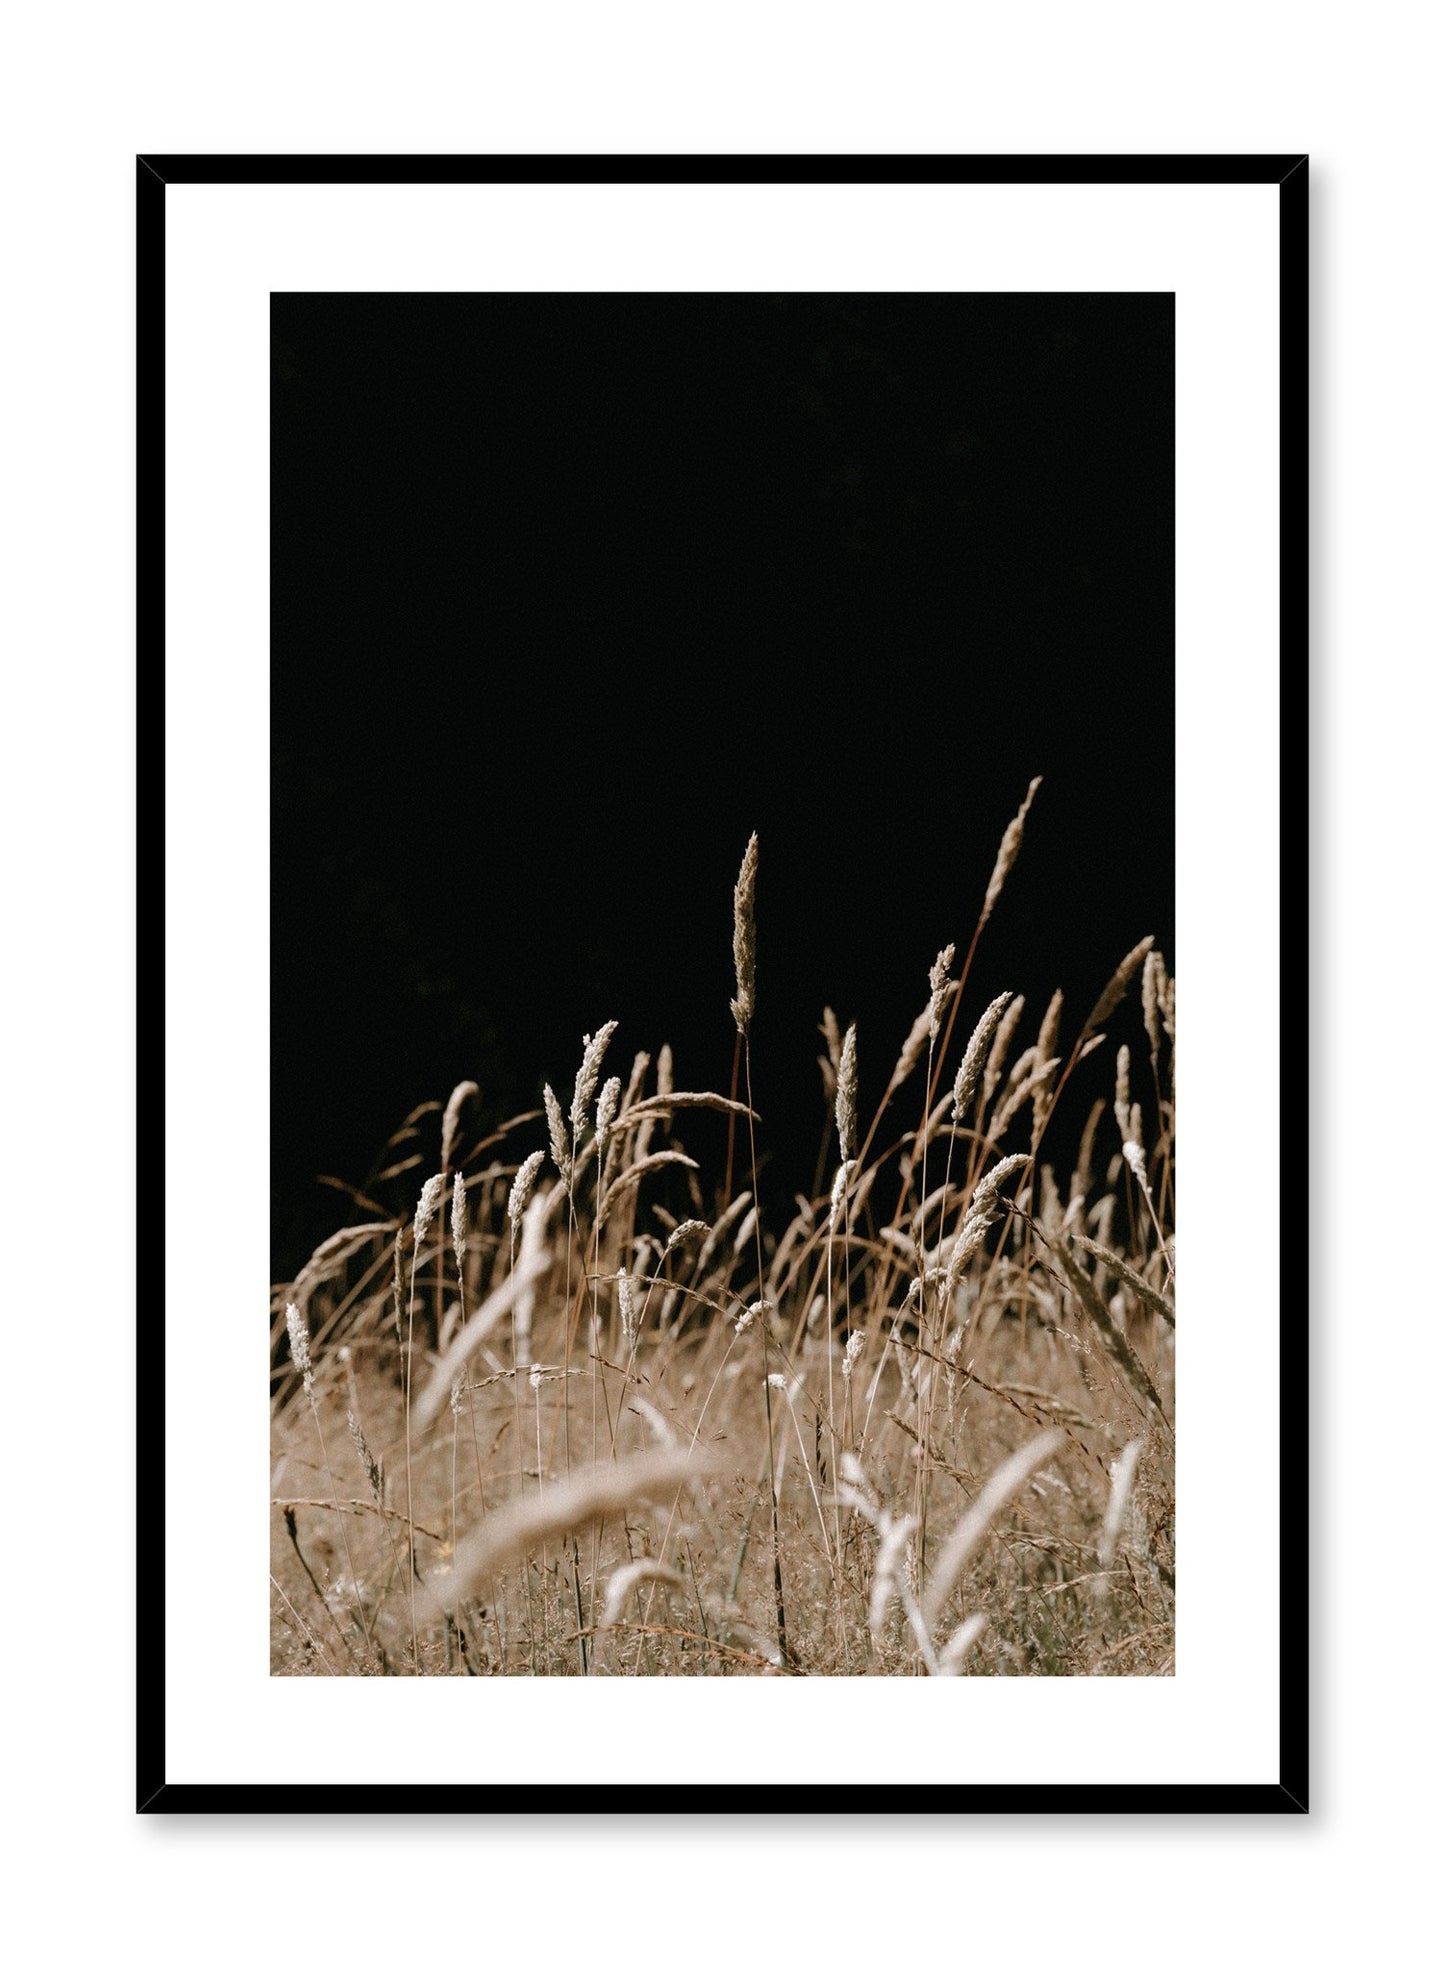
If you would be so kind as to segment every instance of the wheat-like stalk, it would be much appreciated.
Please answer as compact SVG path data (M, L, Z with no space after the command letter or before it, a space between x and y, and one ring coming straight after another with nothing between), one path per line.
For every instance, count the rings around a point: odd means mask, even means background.
M850 1024L842 1044L837 1076L837 1091L835 1105L835 1118L841 1159L846 1163L856 1155L857 1024Z
M983 1079L983 1091L985 1107L992 1101L1003 1072L1003 1068L1025 1005L1024 997L1019 995L1012 998L998 1022L986 1064Z
M1021 847L1025 822L1037 791L1042 782L1040 777L1035 777L1030 783L1026 796L1015 817L1009 824L1002 838L986 893L981 922L985 922L991 915Z
M448 1612L532 1549L551 1539L617 1515L633 1506L671 1496L684 1484L704 1480L716 1468L712 1458L689 1451L651 1452L574 1473L573 1477L546 1490L541 1497L521 1499L491 1515L484 1524L460 1542L449 1574L433 1574L427 1583L431 1596Z
M928 1034L930 1045L937 1042L941 1026L943 1009L948 1000L952 988L950 983L949 974L955 958L955 946L951 942L938 956L930 970L930 992Z
M1162 1318L1172 1328L1175 1324L1175 1309L1158 1291L1116 1252L1081 1234L1074 1239L1075 1246L1090 1255L1120 1282L1128 1286L1145 1306Z
M974 1029L966 1048L955 1079L952 1101L952 1118L955 1125L963 1122L976 1094L986 1061L1003 1016L1013 1001L1010 993L1004 992L994 999L985 1010Z
M459 1171L453 1181L451 1224L453 1246L457 1267L459 1282L464 1281L467 1226L466 1194L464 1181Z
M544 1103L548 1125L550 1150L564 1187L570 1191L573 1172L572 1156L569 1147L565 1121L558 1098L547 1083L544 1087Z
M750 838L735 886L733 944L736 991L731 1007L739 1034L747 1036L755 1008L756 960L755 897L758 863L758 837L755 831Z
M528 1155L519 1167L508 1197L506 1212L509 1224L514 1235L521 1222L529 1204L539 1171L544 1160L544 1151L538 1150Z
M479 1090L477 1083L468 1080L460 1083L454 1088L445 1108L442 1127L441 1152L441 1163L443 1172L450 1172L452 1151L455 1145L461 1110L466 1100L478 1096Z
M923 1604L924 1617L930 1631L934 1630L950 1594L995 1518L1024 1483L1065 1444L1066 1438L1061 1430L1048 1430L1022 1447L994 1471L970 1508L963 1514L937 1554Z
M1154 944L1153 935L1143 938L1121 961L1097 1001L1081 1034L1080 1044L1110 1017L1121 1002L1130 982Z
M1098 1334L1105 1351L1118 1368L1145 1408L1167 1424L1163 1403L1151 1377L1126 1337L1115 1322L1086 1272L1061 1241L1055 1247L1056 1255L1076 1296Z
M570 1116L573 1150L585 1131L587 1116L597 1087L602 1059L618 1023L614 1020L603 1025L596 1034L585 1034L583 1058L576 1077Z

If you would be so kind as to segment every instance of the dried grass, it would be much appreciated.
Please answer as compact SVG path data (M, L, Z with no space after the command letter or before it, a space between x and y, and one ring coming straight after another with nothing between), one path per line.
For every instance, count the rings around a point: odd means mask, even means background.
M1121 962L1073 1040L1056 992L1031 1044L1019 1048L1022 997L993 995L955 1058L949 1044L979 935L1018 853L1035 785L1005 835L960 980L948 946L929 969L930 999L906 1040L877 1115L929 1050L928 1084L914 1128L881 1153L858 1143L858 1032L824 1011L822 1141L835 1129L841 1158L776 1226L758 1208L750 1030L757 1002L756 835L733 890L739 1087L677 1092L667 1045L598 1087L615 1022L586 1037L568 1112L546 1087L544 1148L535 1111L505 1125L499 1162L455 1167L471 1081L415 1109L393 1139L392 1169L355 1200L369 1218L328 1238L272 1305L275 1471L360 1466L369 1497L317 1496L309 1476L276 1481L273 1623L279 1672L477 1674L1108 1674L1173 1671L1173 981L1147 938ZM1059 1169L1043 1159L1062 1079L1089 1076L1089 1118ZM718 1178L716 1115L746 1130L746 1184ZM413 1147L439 1111L442 1168L416 1192ZM1113 1093L1124 1153L1100 1157L1096 1133ZM1149 1087L1132 1096L1130 1043L1149 1049ZM417 1538L436 1546L412 1612ZM1005 1132L1032 1102L1031 1134L1003 1155ZM949 1141L942 1179L927 1167L931 1138ZM589 1467L567 1472L590 1416ZM458 1421L473 1434L475 1454L457 1464ZM450 1189L449 1237L434 1222ZM1110 1022L1110 1066L1095 1057Z
M496 1575L546 1541L618 1515L643 1503L671 1497L685 1484L704 1480L714 1468L713 1460L684 1450L639 1455L619 1464L588 1469L551 1488L538 1498L522 1499L496 1513L458 1547L449 1573L434 1572L427 1581L428 1590L439 1606L449 1610L474 1593Z

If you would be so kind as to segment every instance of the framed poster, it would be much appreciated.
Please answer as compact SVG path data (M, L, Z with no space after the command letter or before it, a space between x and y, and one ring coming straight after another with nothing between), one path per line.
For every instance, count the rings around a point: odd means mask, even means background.
M1279 1225L1281 1102L1304 1097L1280 1043L1280 880L1302 867L1305 648L1306 160L1297 158L139 158L140 648L165 687L151 828L166 869L166 1313L162 1378L142 1334L142 1496L165 1496L165 1540L142 1539L141 1625L140 1810L1304 1811L1307 1703L1304 1517L1303 1367L1307 1306L1282 1284Z

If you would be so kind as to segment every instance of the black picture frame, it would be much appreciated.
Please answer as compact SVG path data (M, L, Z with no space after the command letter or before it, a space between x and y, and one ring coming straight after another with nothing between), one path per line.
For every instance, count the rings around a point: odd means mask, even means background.
M136 159L137 411L137 634L143 711L140 729L141 950L164 947L166 574L167 197L170 187L308 184L435 186L495 182L571 182L601 175L618 182L750 183L813 180L879 183L1250 185L1278 187L1279 599L1281 873L1302 894L1307 865L1305 772L1308 686L1308 159L1302 156L637 156L633 157L223 156L147 154ZM1309 1801L1308 1416L1299 1400L1280 1402L1278 1481L1283 1520L1293 1527L1279 1581L1280 1662L1261 1668L1278 1676L1278 1783L878 1785L848 1796L805 1782L758 1783L700 1796L686 1787L610 1785L237 1784L171 1781L167 1776L165 1623L154 1618L166 1595L165 1545L150 1516L165 1484L165 1348L157 1359L153 1330L138 1332L138 1565L137 1812L147 1814L271 1813L555 1813L566 1811L1009 1814L1014 1813L1305 1813ZM1280 1299L1294 1387L1308 1386L1308 1314L1297 1239L1291 1239ZM1298 1052L1283 1054L1279 1097L1300 1142L1308 1100L1306 1062ZM1280 1213L1299 1220L1307 1209L1307 1169L1297 1154L1281 1173ZM163 1102L142 1105L140 1147L145 1165L180 1148L158 1140ZM141 1060L157 1078L165 1071L154 1040L142 1034Z

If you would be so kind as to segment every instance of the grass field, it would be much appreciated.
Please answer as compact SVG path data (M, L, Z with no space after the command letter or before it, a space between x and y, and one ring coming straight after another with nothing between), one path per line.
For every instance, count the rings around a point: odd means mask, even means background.
M940 952L875 1114L858 1114L856 1034L822 1012L820 1116L831 1120L819 1191L773 1222L755 1204L765 1091L751 1086L758 840L748 843L734 894L735 1074L727 1094L674 1087L670 1051L614 1061L611 1024L585 1037L574 1087L481 1140L468 1140L473 1084L417 1108L393 1137L387 1170L272 1305L272 1670L278 1674L581 1675L1172 1674L1174 1643L1174 988L1150 938L1126 954L1071 1037L1058 993L1032 1022L1021 998L976 983L986 924L1020 847L1033 789L1007 831L966 953ZM1065 1084L1099 1087L1080 1139L1064 1144L1052 1122Z

